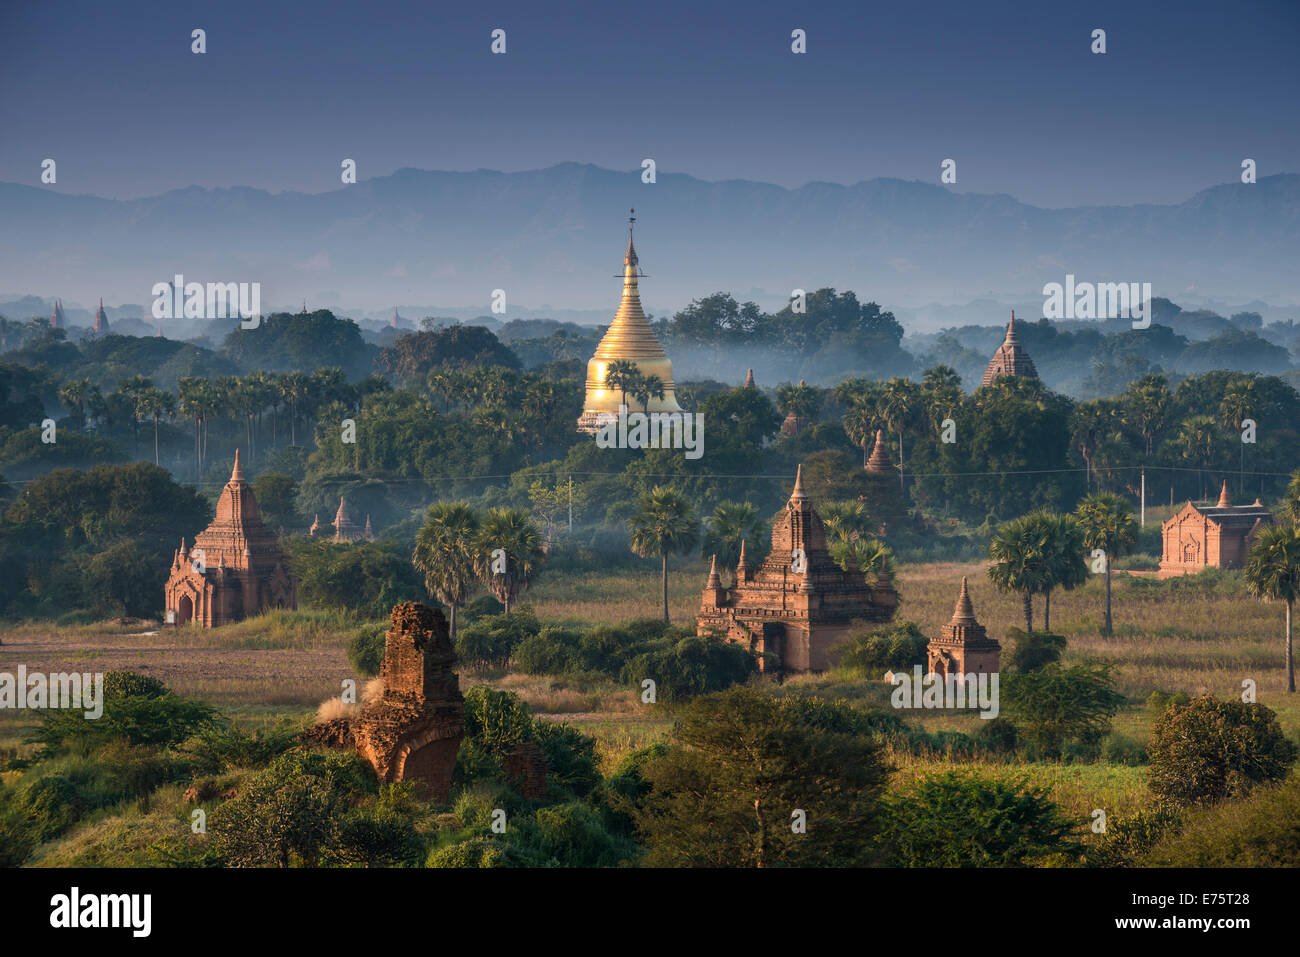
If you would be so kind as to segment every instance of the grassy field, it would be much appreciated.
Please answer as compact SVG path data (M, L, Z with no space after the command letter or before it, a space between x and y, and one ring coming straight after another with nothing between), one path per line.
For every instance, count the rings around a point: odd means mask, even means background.
M1237 697L1245 678L1257 682L1258 700L1277 711L1287 735L1300 739L1300 700L1284 691L1282 609L1247 597L1238 575L1210 575L1171 583L1116 574L1114 582L1115 638L1098 636L1104 600L1104 582L1095 578L1073 593L1054 595L1051 627L1068 638L1067 660L1100 659L1116 664L1117 688L1128 701L1115 720L1115 733L1144 744L1155 714L1144 703L1153 691ZM259 725L284 717L304 721L353 674L345 649L360 622L339 613L306 610L293 613L278 612L216 630L111 624L56 628L47 624L24 624L0 630L0 670L80 671L133 670L157 677L179 692L207 700L245 725ZM512 673L461 670L462 686L484 683L515 692L538 714L573 724L598 740L604 770L610 771L627 752L667 736L673 717L661 707L642 705L634 689ZM645 572L542 577L521 601L545 621L615 622L659 613L658 570L648 561ZM968 576L977 617L997 638L1023 623L1020 598L995 592L982 565L934 563L899 567L900 619L914 621L929 635L949 621L962 576ZM988 763L988 772L1046 787L1063 806L1085 814L1098 806L1122 812L1139 804L1145 791L1145 769L1119 765ZM676 623L693 620L706 570L701 562L670 566L669 608ZM829 696L886 701L886 686L832 674L795 678L786 688ZM27 751L28 712L0 711L0 751ZM947 758L896 755L895 787L950 764ZM978 717L921 711L907 715L929 730L974 731ZM1035 608L1036 626L1042 623L1042 600Z

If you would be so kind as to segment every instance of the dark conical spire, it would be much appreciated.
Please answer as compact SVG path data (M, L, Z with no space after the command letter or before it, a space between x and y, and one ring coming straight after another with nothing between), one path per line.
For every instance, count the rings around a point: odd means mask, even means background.
M967 578L963 575L961 588L950 624L965 624L975 622L975 617L972 603L969 596Z

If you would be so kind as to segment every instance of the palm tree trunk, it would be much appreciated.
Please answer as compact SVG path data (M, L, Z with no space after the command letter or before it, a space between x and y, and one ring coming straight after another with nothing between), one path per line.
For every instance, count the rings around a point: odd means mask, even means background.
M663 614L665 623L670 623L668 603L667 564L667 551L665 550L662 556L662 584Z
M450 614L449 627L449 636L453 643L456 635L457 617L457 605L451 602L449 605Z
M154 416L155 426L155 466L159 465L159 440L158 436L159 424L159 418L156 412Z
M1026 626L1026 631L1032 633L1033 629L1032 625L1033 619L1032 594L1027 591L1023 593L1023 603Z
M1286 604L1285 624L1286 630L1286 650L1287 690L1290 694L1296 691L1295 680L1293 646L1293 603L1289 600Z
M1112 607L1112 586L1111 571L1109 555L1106 555L1106 598L1105 621L1104 633L1108 636L1113 636Z
M1049 589L1045 594L1045 603L1044 626L1045 631L1050 632L1050 610L1051 590Z

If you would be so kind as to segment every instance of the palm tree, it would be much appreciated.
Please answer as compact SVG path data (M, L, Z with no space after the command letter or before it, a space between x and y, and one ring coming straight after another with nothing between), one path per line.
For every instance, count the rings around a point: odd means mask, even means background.
M151 388L143 394L141 401L141 408L143 413L153 417L155 437L155 465L159 465L159 422L162 415L172 416L176 409L176 401L174 395L167 391L156 388Z
M1130 385L1120 399L1122 405L1124 421L1132 426L1144 438L1146 455L1151 455L1154 439L1166 426L1173 399L1166 377L1160 374L1149 373Z
M1197 467L1200 486L1200 498L1204 498L1205 492L1203 470L1212 463L1219 440L1215 421L1212 417L1204 415L1196 415L1183 420L1174 441L1175 448L1181 458Z
M61 402L71 411L76 411L79 422L79 426L84 432L85 426L85 410L91 389L91 382L87 379L68 381L59 391L58 396Z
M757 543L763 524L756 507L749 502L739 503L732 501L723 501L716 506L711 518L707 521L702 543L702 554L719 556L725 568L734 568L739 559L741 541L748 541L752 545Z
M1258 418L1256 411L1259 405L1259 394L1257 390L1257 380L1252 377L1241 376L1228 386L1219 408L1220 418L1227 430L1239 438L1243 420L1250 418ZM1240 448L1239 482L1238 491L1244 491L1244 468L1245 442L1239 442Z
M151 380L139 374L120 381L119 386L119 391L127 400L132 411L132 417L134 450L138 455L138 429L139 423L145 412L143 399L147 392L154 387Z
M528 510L511 508L490 508L480 524L475 561L477 574L491 592L503 604L506 614L510 613L511 605L521 590L526 590L545 557L542 537Z
M639 376L633 386L633 396L642 407L647 416L649 412L648 405L651 399L663 400L664 394L663 381L656 375L651 375L643 377Z
M478 517L466 501L438 502L428 508L424 524L417 534L412 560L414 567L423 574L426 588L450 609L450 636L454 641L457 624L457 609L470 599L479 580L475 561L479 528Z
M878 523L873 523L865 504L860 501L830 502L818 508L827 539L829 552L838 565L846 571L855 568L865 571L859 562L867 557L867 550L874 548L869 537L874 529L878 528Z
M289 407L291 424L291 447L296 447L296 415L297 407L308 397L311 386L308 377L300 372L291 372L280 377L278 384L280 395Z
M1032 602L1033 595L1044 591L1049 575L1047 567L1048 555L1047 531L1037 515L1026 515L1000 525L989 546L989 557L994 561L989 570L990 579L998 591L1019 593L1022 597L1027 632L1032 632L1033 609Z
M868 459L868 448L879 426L880 419L874 398L862 396L852 399L849 407L841 418L845 432L854 443L863 449L863 467L866 467Z
M625 406L628 393L634 389L641 377L639 370L635 364L626 360L618 360L611 363L607 368L604 384L607 388L619 390L621 395L620 405Z
M817 415L820 410L822 402L822 395L814 386L808 386L802 379L798 385L787 383L780 385L776 391L777 406L780 413L787 417L791 415L801 419L810 419Z
M695 546L699 536L699 520L694 510L684 497L670 487L656 486L651 490L640 495L637 511L627 519L630 532L629 543L632 551L640 557L660 557L662 564L662 593L664 622L669 622L667 562L669 554L689 551Z
M1043 586L1043 593L1045 597L1044 618L1044 629L1050 632L1050 605L1052 591L1059 586L1069 592L1085 582L1089 573L1084 557L1083 531L1073 516L1042 511L1029 516L1041 524L1044 531L1046 563L1046 576Z
M1292 628L1294 604L1300 597L1300 525L1268 527L1260 531L1250 553L1245 575L1248 587L1253 595L1267 601L1281 601L1285 603L1285 661L1288 693L1295 693L1295 679Z
M1099 549L1104 553L1106 584L1105 616L1103 634L1107 636L1113 635L1111 566L1114 559L1130 551L1137 539L1137 525L1132 515L1132 509L1128 502L1116 495L1102 492L1087 496L1078 506L1075 514L1083 533L1084 549L1089 552Z
M898 435L899 441L899 460L900 488L904 487L904 475L903 471L904 459L903 432L913 418L921 403L920 392L916 384L904 377L893 377L885 383L879 401L880 418L888 430Z

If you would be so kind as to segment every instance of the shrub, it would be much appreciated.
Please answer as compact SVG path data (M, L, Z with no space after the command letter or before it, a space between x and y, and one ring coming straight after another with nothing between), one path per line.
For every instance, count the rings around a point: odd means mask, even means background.
M1022 781L1013 785L960 772L949 772L923 780L914 791L885 798L880 843L891 864L907 867L999 867L1034 865L1053 855L1078 853L1079 846L1073 839L1079 825L1069 820L1047 796L1047 790L1027 787Z
M1260 786L1244 799L1225 802L1209 809L1188 813L1183 827L1177 831L1171 830L1138 862L1144 866L1198 867L1294 867L1300 864L1300 777L1293 775L1280 785Z
M347 653L349 662L356 673L368 678L373 678L379 674L385 653L387 624L381 623L373 623L362 626L348 644Z
M1184 692L1178 692L1171 694L1157 690L1152 692L1146 701L1146 706L1149 711L1158 714L1166 710L1172 705L1185 706L1190 702L1189 696Z
M1140 810L1133 816L1108 820L1105 834L1088 848L1083 862L1089 867L1126 867L1137 866L1144 855L1164 838L1177 831L1183 817L1177 809L1167 806L1157 806Z
M547 626L538 634L527 637L515 648L514 657L516 666L523 672L538 675L555 675L570 671L582 670L582 660L577 648L583 635L575 630Z
M1111 719L1124 698L1112 690L1111 666L1103 664L1081 664L1067 668L1051 663L1032 673L1007 675L1002 683L1004 708L1022 736L1038 754L1049 758L1059 757L1065 743L1076 743L1086 754L1096 754L1102 739L1109 730Z
M482 618L463 628L459 629L455 640L456 652L461 661L467 664L485 667L504 667L520 644L525 640L538 634L540 626L535 616L528 612L513 612Z
M981 721L974 735L975 741L982 747L989 751L999 753L1011 753L1015 751L1018 740L1018 733L1014 724L1006 718L999 717Z
M428 857L425 867L434 868L492 868L525 867L530 863L514 846L498 838L477 837L433 850Z
M263 766L296 744L297 732L287 724L280 724L272 728L259 728L251 734L233 726L208 726L177 747L179 751L194 758L196 771L201 774L218 774L234 768Z
M753 655L742 647L714 637L689 635L673 642L672 638L662 639L624 664L620 677L624 682L639 686L646 677L656 682L657 699L670 702L680 701L698 695L721 690L745 681L757 670Z
M83 711L70 709L49 709L40 713L41 725L35 735L43 745L43 754L48 755L69 744L76 744L84 750L115 740L124 740L134 745L170 745L179 743L213 722L217 712L203 702L173 693L156 679L124 672L110 672L105 674L103 713L97 720L86 720Z
M928 639L913 622L900 622L887 629L862 632L856 630L837 648L842 666L863 677L878 678L886 671L910 671L913 666L926 664Z
M612 867L635 854L634 844L609 832L596 812L583 803L573 802L560 805L542 808L537 811L527 841L530 850L543 861L557 864L564 867Z
M1134 766L1146 765L1149 761L1149 756L1146 749L1140 742L1120 734L1112 734L1105 739L1102 749L1102 757L1106 762L1119 765Z
M337 823L324 855L325 861L330 864L367 867L418 866L424 857L424 844L409 817L372 805L367 805L349 812Z
M1008 630L1007 636L1011 649L1006 661L1008 671L1021 674L1026 674L1038 671L1050 664L1057 663L1067 644L1065 636L1039 631L1028 633L1018 627L1013 627Z
M564 723L537 720L532 723L536 740L546 756L548 788L553 786L566 789L580 797L588 795L601 781L595 739Z
M1171 706L1155 720L1149 750L1151 761L1149 787L1154 795L1177 805L1208 803L1243 794L1255 785L1284 778L1297 756L1297 747L1285 738L1274 712L1262 704L1218 700L1207 694L1183 706Z

